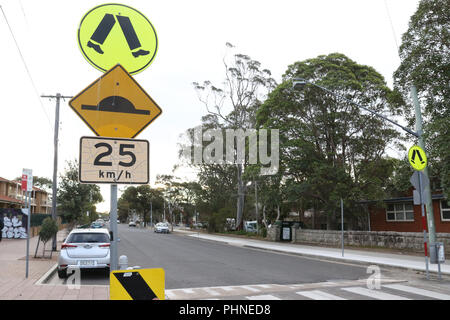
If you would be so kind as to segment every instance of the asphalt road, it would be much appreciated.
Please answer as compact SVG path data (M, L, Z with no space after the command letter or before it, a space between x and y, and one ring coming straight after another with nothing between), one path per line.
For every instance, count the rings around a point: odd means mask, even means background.
M217 286L247 285L256 284L287 284L312 283L330 280L341 279L352 280L362 278L367 278L366 268L357 266L315 260L302 257L244 248L211 241L207 241L181 234L157 234L149 230L130 228L126 225L119 225L119 236L121 240L118 247L119 255L127 255L129 260L129 266L139 266L147 268L161 268L165 269L166 289Z
M128 256L129 266L139 266L143 268L163 268L165 272L165 285L167 289L264 284L294 284L323 282L330 280L354 280L367 278L366 267L333 262L322 261L314 259L235 246L217 242L204 240L178 233L158 234L148 229L134 228L121 223L118 227L120 241L118 247L118 254ZM109 278L106 272L94 271L81 271L81 285L109 285ZM49 283L63 282L56 275Z

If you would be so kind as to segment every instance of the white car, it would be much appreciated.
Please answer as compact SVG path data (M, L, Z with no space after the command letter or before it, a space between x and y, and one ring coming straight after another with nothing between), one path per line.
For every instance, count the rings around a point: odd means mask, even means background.
M169 227L167 223L158 223L155 225L154 232L159 233L169 233Z
M136 223L134 221L130 221L129 223L129 227L136 227Z
M110 237L108 231L102 227L98 229L75 229L71 231L67 238L62 244L60 253L58 259L58 274L59 278L67 278L67 270L82 269L104 269L109 272L110 266Z

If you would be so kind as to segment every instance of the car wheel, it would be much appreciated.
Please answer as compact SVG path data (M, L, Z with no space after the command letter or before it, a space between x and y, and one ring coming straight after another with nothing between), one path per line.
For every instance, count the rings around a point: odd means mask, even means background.
M64 279L67 278L67 271L66 269L60 270L58 268L58 276L60 279Z

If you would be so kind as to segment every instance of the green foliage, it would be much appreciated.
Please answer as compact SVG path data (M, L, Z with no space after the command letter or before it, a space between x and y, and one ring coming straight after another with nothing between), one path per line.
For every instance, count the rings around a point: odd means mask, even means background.
M208 223L208 231L211 232L224 232L226 228L226 219L234 216L233 211L228 208L222 208L217 212L213 213L209 218Z
M446 0L421 0L418 9L411 18L407 32L403 34L400 50L401 64L394 74L394 84L405 100L409 100L412 85L416 86L421 106L424 124L424 131L426 150L429 161L431 179L439 180L437 186L441 185L447 198L450 198L450 68L450 62L449 58L450 46L450 2ZM415 108L410 104L406 104L405 111L409 116L410 124L414 123L415 119L411 112Z
M147 223L150 219L150 209L152 208L154 218L158 213L162 212L163 206L163 199L162 195L161 190L155 189L151 189L149 185L141 185L137 187L132 186L127 188L123 193L118 201L118 212L119 220L124 221L128 220L129 210L136 210L136 213L141 214L144 219L144 223Z
M328 227L332 228L333 220L339 209L339 198L345 198L347 215L355 215L359 213L354 204L361 199L378 199L385 195L384 186L392 169L392 164L384 158L386 149L389 144L400 142L400 135L392 126L379 118L362 111L358 106L363 106L381 114L397 114L399 110L398 98L387 86L382 76L371 67L358 64L342 54L335 53L291 64L284 76L284 82L273 91L258 111L257 115L258 125L262 128L278 128L280 133L280 177L268 194L262 196L267 199L280 197L301 209L314 207L327 213L329 218ZM301 77L336 93L332 95L315 86L309 85L300 91L293 89L291 78Z
M33 213L30 218L30 223L32 228L33 227L41 226L45 218L46 219L47 217L51 217L51 214L45 214Z
M58 201L58 210L67 222L86 222L86 215L89 211L89 216L88 221L94 221L97 217L95 204L102 202L103 200L100 189L97 185L85 184L81 184L78 180L78 164L76 160L67 162L67 168L64 175L60 177L60 182L59 182L57 199Z
M58 227L57 222L50 217L48 217L43 220L40 232L39 231L40 240L44 242L45 243L49 240L53 238L53 237L58 231Z

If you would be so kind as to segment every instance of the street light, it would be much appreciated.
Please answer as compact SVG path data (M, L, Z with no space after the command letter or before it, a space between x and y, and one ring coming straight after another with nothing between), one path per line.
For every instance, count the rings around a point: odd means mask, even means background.
M383 115L365 107L361 106L357 104L353 101L342 96L326 88L311 82L303 78L293 78L293 88L296 90L303 90L306 85L306 84L310 84L319 88L327 92L348 102L354 105L383 119L399 127L408 133L415 136L415 137L419 138L421 137L421 133L415 132L407 128L388 118Z
M417 132L411 130L384 116L376 112L365 107L359 105L353 101L342 96L326 88L311 82L303 78L296 77L298 78L293 78L293 90L303 90L306 84L310 84L319 88L354 105L385 120L398 127L417 138L419 142L419 146L423 149L425 149L423 136L422 125L422 121L419 104L417 96L417 92L414 84L411 88L411 94L413 102L415 107L416 121L416 126ZM429 237L430 243L434 243L436 238L435 231L434 222L432 201L431 192L428 187L425 191L428 195L427 208L427 217L428 223ZM429 181L427 170L427 168L424 169L424 174L427 180Z

